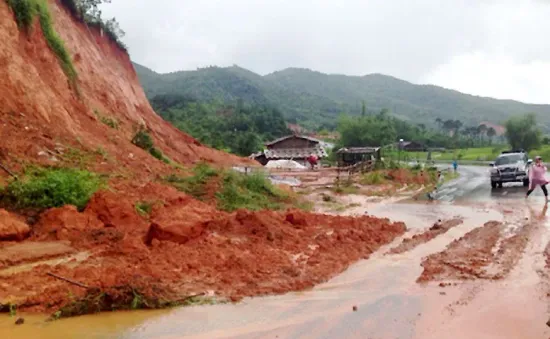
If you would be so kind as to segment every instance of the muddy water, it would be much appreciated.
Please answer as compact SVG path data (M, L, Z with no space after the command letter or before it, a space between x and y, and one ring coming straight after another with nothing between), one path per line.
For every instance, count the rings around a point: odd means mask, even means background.
M370 260L359 262L338 277L309 291L265 298L248 299L239 304L184 308L167 311L118 313L81 317L45 324L42 317L27 317L23 326L13 326L14 319L6 316L0 317L0 338L197 338L434 338L442 338L453 332L453 338L477 338L479 333L495 334L494 338L539 338L545 331L546 302L540 297L542 290L537 273L545 266L541 252L549 239L542 219L536 231L538 241L530 243L526 251L529 255L523 257L509 278L499 282L475 282L442 289L435 284L421 285L414 283L423 269L420 265L422 257L442 250L453 240L491 220L503 220L503 215L495 210L444 205L378 204L367 207L370 214L405 221L413 233L426 228L440 218L451 218L457 215L464 216L464 223L412 251L396 255L384 255L387 250L399 243L399 239L373 255ZM350 213L364 213L365 205ZM509 328L519 323L515 331ZM528 336L516 336L520 332Z

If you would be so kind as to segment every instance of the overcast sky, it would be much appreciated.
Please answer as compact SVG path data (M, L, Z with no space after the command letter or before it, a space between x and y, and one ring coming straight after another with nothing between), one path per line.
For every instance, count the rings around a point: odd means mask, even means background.
M103 8L105 17L116 17L126 32L125 40L133 60L158 72L166 72L194 69L211 65L228 66L235 64L261 74L265 74L289 67L302 67L329 73L356 75L383 73L417 83L430 83L472 94L513 99L535 103L550 103L550 0L193 0L113 0Z

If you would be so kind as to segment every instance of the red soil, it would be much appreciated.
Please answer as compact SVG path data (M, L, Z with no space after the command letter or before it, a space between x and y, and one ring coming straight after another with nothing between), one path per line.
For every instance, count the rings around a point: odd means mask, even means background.
M158 116L150 106L130 61L129 56L98 31L75 21L67 11L54 0L50 4L55 28L73 57L73 62L78 74L79 96L71 89L55 55L51 52L44 39L39 25L35 24L29 34L20 31L6 2L2 1L0 5L0 16L7 19L0 21L0 38L2 45L0 56L0 131L3 141L0 151L0 161L17 170L23 160L35 163L55 164L65 159L55 151L60 148L68 149L75 148L94 153L100 146L112 158L113 162L90 164L95 170L107 173L114 169L126 168L133 174L148 175L169 171L170 167L157 160L130 142L137 126L145 125L152 135L156 146L171 159L182 164L189 164L203 160L217 165L254 164L251 160L241 158L202 146L198 141L181 132ZM119 124L118 130L110 128L101 122L94 111L117 120Z
M55 0L50 3L56 29L72 56L78 73L79 97L71 87L58 62L46 44L39 26L35 24L29 35L19 30L5 1L0 1L0 41L0 132L3 142L0 148L0 162L18 173L27 164L63 165L83 167L109 175L109 189L95 194L83 212L71 206L48 210L38 216L23 247L9 247L15 253L32 247L33 256L18 255L18 263L57 257L63 253L86 254L82 262L73 261L53 267L44 265L13 274L0 271L0 304L17 303L20 309L41 311L53 309L85 294L86 290L45 274L51 272L82 283L90 287L109 288L132 286L164 299L167 291L173 292L175 298L209 290L236 300L244 296L284 292L308 288L333 276L355 261L364 258L405 231L405 225L371 217L354 218L319 215L301 212L241 211L228 214L157 182L159 177L178 170L156 159L130 142L136 125L145 125L153 137L156 147L177 163L187 165L204 160L220 167L254 162L205 147L162 120L150 107L127 55L100 33L77 22ZM113 129L103 124L94 114L94 110L119 121L119 129ZM135 206L140 201L153 205L150 215L138 215ZM8 182L7 174L0 173L0 182ZM9 220L24 220L16 215L10 215ZM6 249L7 243L0 243L1 248Z
M422 244L427 242L455 227L463 223L463 219L453 219L449 220L446 220L442 222L438 222L424 232L420 234L416 234L410 238L404 239L401 244L396 247L391 249L388 253L391 254L398 254L406 252L411 250Z
M464 237L454 241L443 251L429 256L423 260L422 265L424 270L417 282L435 281L453 279L463 280L478 279L501 279L506 276L517 263L527 243L528 237L533 228L533 224L526 224L510 235L504 234L504 225L498 222L492 221L467 233Z
M237 300L245 296L278 293L309 288L332 277L359 259L366 258L379 247L390 242L405 231L404 224L367 216L358 218L318 215L299 211L277 212L269 211L253 212L241 210L231 214L217 211L210 206L172 190L172 195L159 203L148 221L144 218L132 228L126 226L126 221L140 216L122 208L133 204L132 200L118 197L118 206L129 215L119 220L102 217L109 208L87 208L82 214L69 207L47 211L33 231L36 238L61 238L70 240L76 251L90 251L91 257L78 265L39 266L31 271L0 278L0 284L7 288L0 290L0 301L15 295L21 308L38 311L49 310L69 302L68 288L75 296L82 296L86 291L46 275L48 271L91 286L106 289L124 285L137 286L164 296L167 291L174 291L179 297L211 290L218 295ZM104 198L107 194L99 193L93 201L104 203L114 209L115 202Z

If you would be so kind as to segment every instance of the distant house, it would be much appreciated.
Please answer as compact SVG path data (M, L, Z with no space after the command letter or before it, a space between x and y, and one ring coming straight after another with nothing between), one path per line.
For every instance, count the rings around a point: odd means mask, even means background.
M351 147L349 148L344 148L340 149L336 152L338 157L338 167L344 167L350 166L366 161L377 161L381 159L381 149L378 147Z
M426 151L426 149L425 145L419 142L413 141L406 141L399 144L398 142L398 147L402 148L401 149L401 150L415 152L422 152Z
M261 152L253 154L250 157L265 166L270 160L279 160L281 159L294 160L301 163L306 163L306 158L312 154L316 155L319 159L324 158L328 156L322 141L307 136L299 135L290 135L272 141L265 144L266 149Z

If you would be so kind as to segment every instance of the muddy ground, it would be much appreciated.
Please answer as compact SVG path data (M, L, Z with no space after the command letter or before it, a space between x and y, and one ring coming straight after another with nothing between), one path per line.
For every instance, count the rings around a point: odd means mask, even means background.
M63 327L67 338L85 337L83 328L94 328L95 337L160 338L520 338L549 338L550 332L547 326L550 283L548 272L550 233L547 226L546 209L538 192L528 204L515 187L507 187L484 198L485 181L477 178L483 174L482 170L472 169L463 176L470 182L479 181L480 185L467 192L456 190L457 201L420 202L406 196L374 200L360 195L334 195L335 203L345 206L336 211L319 192L309 192L319 211L326 213L317 217L299 213L272 213L267 216L242 212L223 216L204 226L210 236L186 243L193 249L201 250L200 260L191 250L179 256L183 244L152 239L147 252L125 266L121 264L122 251L133 251L125 246L105 248L108 257L75 251L66 252L67 264L88 263L88 269L82 271L56 268L54 272L81 281L102 283L91 273L112 267L108 274L120 278L113 268L124 267L124 275L137 266L148 267L152 274L167 274L168 267L179 268L177 262L188 256L207 266L186 269L185 273L169 271L174 280L202 287L187 293L211 289L218 276L229 275L224 290L238 297L247 296L247 288L257 294L272 294L297 289L305 291L258 298L246 298L239 303L180 308L170 312L119 314L112 316L87 317L65 320L39 327L35 325L16 327L13 323L0 325L0 335L26 335L40 333L43 338L52 338ZM223 247L223 253L234 253L222 261L215 255L208 255L208 246ZM157 248L175 254L165 265L156 254ZM33 289L28 271L17 275L28 283L22 289ZM33 272L44 273L51 271L51 266L36 267ZM328 270L342 273L325 282ZM449 192L457 183L449 183L443 190L448 198ZM360 232L362 222L367 223L372 232ZM282 223L286 226L277 234L272 227ZM285 248L286 255L274 250L274 246ZM67 285L52 278L48 284ZM189 272L204 272L185 279ZM16 267L28 269L20 260ZM30 321L38 324L40 319L31 317ZM210 266L209 261L218 262L219 266ZM113 321L120 325L115 329L110 325ZM125 239L121 243L132 245Z

